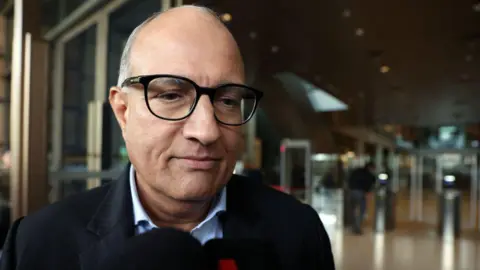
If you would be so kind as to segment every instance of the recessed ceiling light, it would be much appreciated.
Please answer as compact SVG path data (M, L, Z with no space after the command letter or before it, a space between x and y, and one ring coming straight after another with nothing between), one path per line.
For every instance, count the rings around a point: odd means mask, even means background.
M389 72L390 71L390 67L386 65L382 65L380 68L380 72L384 74Z
M362 28L358 28L355 30L355 34L358 36L364 36L365 32L366 31Z
M279 47L277 46L272 46L271 50L273 54L274 53L277 53L279 51Z
M221 20L224 22L230 22L232 19L232 15L229 13L225 13L221 15Z

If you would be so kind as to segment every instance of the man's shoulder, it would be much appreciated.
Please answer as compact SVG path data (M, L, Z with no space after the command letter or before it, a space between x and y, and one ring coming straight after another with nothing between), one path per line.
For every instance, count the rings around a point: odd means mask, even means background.
M76 194L62 200L49 205L23 218L20 228L22 232L36 233L37 232L51 232L56 229L61 231L64 228L70 228L77 226L86 226L93 216L110 188L112 184L108 184L103 186Z

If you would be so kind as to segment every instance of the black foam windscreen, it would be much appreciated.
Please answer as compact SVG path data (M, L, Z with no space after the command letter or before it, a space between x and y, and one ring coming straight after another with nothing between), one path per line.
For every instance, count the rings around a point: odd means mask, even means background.
M200 242L191 236L189 233L169 228L163 228L159 229L154 229L141 235L135 236L128 240L125 246L120 253L112 254L103 261L99 269L108 270L182 270L203 270L207 269L207 262L205 253Z
M258 239L214 239L209 241L204 245L204 249L209 262L209 269L218 269L219 262L223 260L234 260L238 270L262 270L279 269L279 263L274 251L273 245L267 241Z

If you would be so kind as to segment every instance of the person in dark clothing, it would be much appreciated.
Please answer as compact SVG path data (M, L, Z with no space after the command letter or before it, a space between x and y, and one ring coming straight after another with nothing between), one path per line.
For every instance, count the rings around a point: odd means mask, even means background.
M353 232L357 234L362 234L362 224L365 214L367 206L366 201L366 196L372 189L374 185L376 180L375 173L375 166L371 161L363 167L355 169L351 174L349 178L348 184L350 191L350 197L353 215Z

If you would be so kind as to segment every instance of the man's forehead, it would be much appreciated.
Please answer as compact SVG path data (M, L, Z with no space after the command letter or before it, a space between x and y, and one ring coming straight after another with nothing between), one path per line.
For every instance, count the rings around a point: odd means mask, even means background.
M149 22L141 29L137 39L141 40L142 37L154 35L155 36L165 36L172 35L172 33L184 33L188 31L189 35L202 34L213 32L225 34L225 38L232 35L230 33L223 23L218 19L214 13L205 10L208 9L192 6L184 6L171 9L159 14L159 15ZM199 32L198 30L203 30L203 32Z
M217 66L223 68L225 73L240 73L243 77L243 62L236 42L226 27L211 14L194 8L178 8L178 10L171 10L153 20L140 31L133 45L130 59L132 70L137 75L142 75L147 69L149 73L155 72L160 73L167 72L185 76L190 73L198 74L198 69L210 69L214 72ZM185 15L192 15L200 16L200 20L195 17Z

